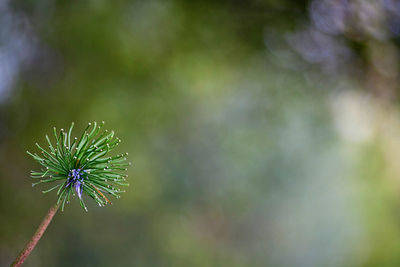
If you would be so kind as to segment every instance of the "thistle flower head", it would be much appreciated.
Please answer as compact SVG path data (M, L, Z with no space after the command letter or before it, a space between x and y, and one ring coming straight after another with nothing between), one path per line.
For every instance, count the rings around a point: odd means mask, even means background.
M95 122L89 123L79 139L71 136L74 123L72 123L67 133L62 129L58 132L54 126L54 135L55 141L54 145L46 134L46 139L50 150L46 150L36 143L40 151L40 155L27 151L42 167L41 171L31 171L31 178L40 180L31 185L56 182L58 184L42 192L45 193L58 189L57 194L58 195L57 204L62 204L63 211L65 203L69 203L71 194L77 194L82 208L87 209L82 196L85 194L94 199L100 207L112 202L105 195L110 195L119 198L122 191L116 186L127 186L126 179L127 175L121 174L130 163L126 163L126 156L128 153L111 156L106 155L122 141L114 136L114 132L102 131L103 122L99 125Z

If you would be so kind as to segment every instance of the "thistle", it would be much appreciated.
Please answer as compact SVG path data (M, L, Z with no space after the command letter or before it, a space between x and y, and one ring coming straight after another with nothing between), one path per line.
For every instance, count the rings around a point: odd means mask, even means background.
M55 143L51 142L50 138L46 135L49 150L44 149L37 142L36 145L40 151L40 154L28 152L43 168L39 171L31 171L31 178L39 180L31 185L34 186L41 183L55 183L57 184L42 192L47 193L57 189L57 199L55 204L50 209L31 240L13 263L12 266L20 266L29 255L41 237L60 206L63 211L65 203L69 203L71 195L77 195L81 206L87 211L83 196L86 195L94 199L99 206L104 206L111 202L106 195L110 195L118 198L123 191L116 187L121 186L127 186L126 179L128 175L122 174L121 171L127 171L127 166L131 164L126 162L126 157L128 153L111 156L106 155L122 141L115 136L113 131L102 130L104 123L103 121L99 126L96 122L88 124L79 139L71 136L74 125L73 122L67 132L62 129L58 132L55 127L53 128Z
M36 143L36 145L40 149L41 155L27 151L42 167L42 171L31 171L31 178L40 180L32 184L32 186L42 183L50 183L54 182L59 183L42 193L46 193L58 189L57 194L58 195L57 204L62 203L61 207L63 211L65 203L69 203L71 192L77 194L82 208L88 211L81 194L84 193L95 200L99 206L103 206L111 202L104 193L111 195L119 199L120 193L125 192L115 187L118 186L127 186L126 179L127 175L121 174L120 171L125 171L130 163L125 162L127 153L109 157L105 156L121 142L120 138L115 137L113 131L109 132L106 130L100 133L104 122L99 125L94 121L93 126L90 122L78 140L76 136L72 139L71 135L74 123L72 123L67 133L62 128L58 133L54 126L55 145L51 142L49 137L46 134L46 138L49 148L49 152Z

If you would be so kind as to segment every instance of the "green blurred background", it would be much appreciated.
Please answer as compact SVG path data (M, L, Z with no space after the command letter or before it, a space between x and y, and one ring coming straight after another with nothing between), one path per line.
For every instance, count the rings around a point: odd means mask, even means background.
M0 266L7 266L24 246L55 199L55 194L41 194L45 186L31 187L30 170L39 168L25 153L27 149L35 152L34 142L45 143L44 135L54 127L67 128L73 120L77 126L75 135L90 121L106 121L106 127L115 130L122 142L118 152L128 152L132 165L128 172L131 185L121 199L104 208L97 207L93 201L87 200L89 212L84 212L74 200L63 213L58 213L40 242L26 262L28 266L400 266L400 115L399 110L400 4L394 0L323 0L301 1L290 0L216 1L151 0L147 1L107 0L0 0Z

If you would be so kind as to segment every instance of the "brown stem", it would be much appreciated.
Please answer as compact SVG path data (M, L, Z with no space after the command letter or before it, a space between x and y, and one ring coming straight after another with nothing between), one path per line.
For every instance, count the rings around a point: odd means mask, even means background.
M29 242L19 255L11 265L12 267L16 267L21 266L34 248L47 228L52 219L56 213L59 207L59 204L54 204L49 210L47 214L41 223L33 236Z

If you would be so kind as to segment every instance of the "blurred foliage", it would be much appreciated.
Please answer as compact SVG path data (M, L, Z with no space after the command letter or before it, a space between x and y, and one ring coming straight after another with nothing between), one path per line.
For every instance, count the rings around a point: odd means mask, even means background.
M87 1L42 0L38 1L4 1L0 9L0 69L0 265L7 265L28 240L54 199L31 187L29 172L36 165L24 154L36 142L45 143L44 135L53 127L66 128L73 120L78 128L83 128L89 120L105 121L108 128L115 129L121 139L120 153L128 151L133 164L129 171L131 186L117 204L102 209L89 202L89 213L85 214L74 200L66 211L58 214L28 260L25 266L398 266L400 262L400 169L396 161L399 155L398 64L397 10L392 1L287 1L268 0L246 1L112 1L96 0Z

